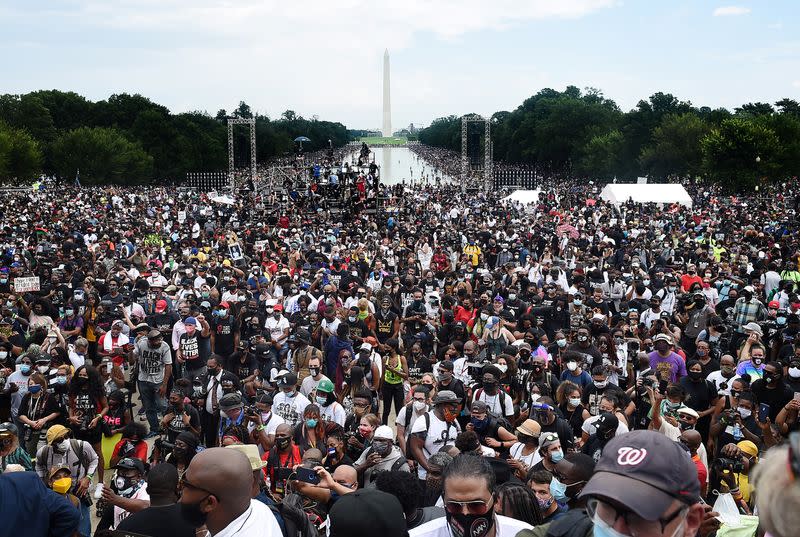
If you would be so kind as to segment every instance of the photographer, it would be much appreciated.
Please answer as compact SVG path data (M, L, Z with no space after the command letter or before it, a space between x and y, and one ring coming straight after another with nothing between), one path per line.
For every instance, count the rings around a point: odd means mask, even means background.
M171 390L169 397L167 409L161 422L161 428L167 432L167 438L169 442L174 442L177 435L184 431L188 430L197 436L200 436L200 420L198 411L191 405L186 405L184 392L180 386L174 385Z
M143 424L132 422L124 427L122 433L122 439L115 445L110 459L109 466L114 467L122 458L135 458L143 461L147 459L148 449L148 445L144 440L146 433L146 429Z
M753 393L749 391L745 391L738 395L736 408L730 408L721 412L711 426L709 442L709 448L715 448L715 457L721 450L722 446L732 443L736 443L742 440L748 440L758 445L761 441L760 437L762 433L759 424L756 419L758 408Z

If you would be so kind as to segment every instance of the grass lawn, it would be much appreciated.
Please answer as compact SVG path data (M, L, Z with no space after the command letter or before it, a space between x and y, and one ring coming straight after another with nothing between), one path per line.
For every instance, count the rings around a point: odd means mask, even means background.
M367 143L367 145L379 144L390 145L404 145L407 143L407 139L404 137L362 137L358 141Z

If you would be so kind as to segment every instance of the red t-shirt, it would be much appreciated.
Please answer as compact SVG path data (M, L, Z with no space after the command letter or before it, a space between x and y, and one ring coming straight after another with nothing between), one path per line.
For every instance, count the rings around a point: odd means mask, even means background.
M148 450L148 446L146 442L141 440L135 444L135 448L133 453L129 453L125 455L127 457L136 458L142 461L147 461ZM112 453L112 457L118 457L121 447L128 442L130 442L130 440L123 438L115 445Z
M707 480L708 474L706 466L705 466L697 453L692 457L692 461L694 462L697 469L699 483L700 483L701 490L705 487Z

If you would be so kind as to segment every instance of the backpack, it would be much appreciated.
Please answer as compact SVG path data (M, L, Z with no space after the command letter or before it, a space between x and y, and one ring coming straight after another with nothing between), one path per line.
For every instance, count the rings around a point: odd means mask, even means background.
M84 469L84 477L88 476L88 472L89 462L82 447L81 442L84 442L74 439L69 439L70 448L78 457L79 464ZM51 459L52 445L46 445L43 453L44 463L47 464L47 461Z
M503 412L505 407L504 403L506 397L511 398L505 391L501 389L497 392L502 395L500 406L502 407L499 415L489 410L487 415L497 420L497 424L513 434L514 429L510 422ZM474 392L473 401L478 400L480 396L483 392L483 388L479 388Z

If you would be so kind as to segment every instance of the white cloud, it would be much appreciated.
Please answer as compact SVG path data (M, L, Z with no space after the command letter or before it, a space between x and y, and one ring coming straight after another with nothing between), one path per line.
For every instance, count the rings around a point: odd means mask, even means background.
M440 72L422 73L402 63L404 52L432 39L453 43L475 32L503 30L538 20L574 19L620 5L618 0L491 0L353 0L289 2L285 0L71 0L37 8L37 4L1 9L7 22L15 18L22 24L44 19L57 26L79 27L86 40L77 40L69 50L50 47L53 62L64 70L60 73L50 71L46 87L69 87L80 91L89 84L94 91L83 90L91 99L104 98L114 91L137 91L177 112L204 108L213 114L218 107L232 108L241 98L258 111L275 117L289 107L307 117L317 113L321 118L341 121L352 127L376 126L380 121L380 73L383 49L388 47L392 56L394 123L398 125L429 119L427 111L453 99L444 97L452 87L445 65ZM115 36L99 45L91 35ZM421 94L428 104L421 115L418 107ZM401 73L408 72L411 80L400 80Z
M795 88L800 88L800 80L796 80L792 82L792 86Z
M725 6L716 8L713 12L713 16L736 16L749 14L751 11L751 9L747 7L737 6Z

